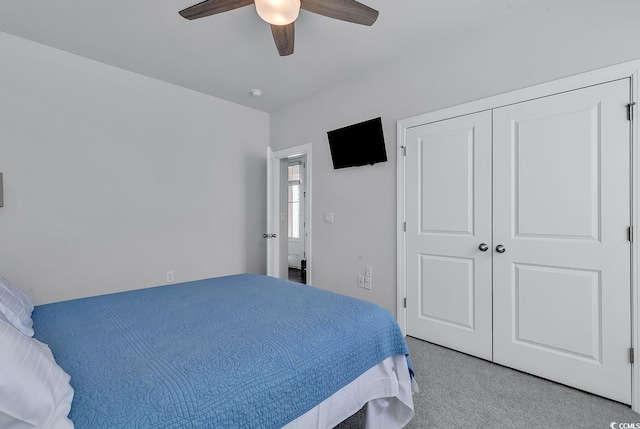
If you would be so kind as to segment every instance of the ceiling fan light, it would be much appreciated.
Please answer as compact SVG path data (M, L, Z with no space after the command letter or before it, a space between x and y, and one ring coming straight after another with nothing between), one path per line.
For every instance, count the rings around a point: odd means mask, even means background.
M265 21L274 25L288 25L297 19L300 9L300 0L255 0L255 4L258 15Z

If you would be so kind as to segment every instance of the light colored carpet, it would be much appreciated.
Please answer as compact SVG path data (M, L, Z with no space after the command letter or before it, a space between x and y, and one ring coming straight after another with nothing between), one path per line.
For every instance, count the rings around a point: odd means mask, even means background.
M608 429L611 423L637 423L640 428L640 415L632 411L628 406L568 387L422 341L407 336L411 357L420 391L414 398L416 417L408 424L407 429L450 429L454 428L521 429L567 429L571 428L590 429ZM336 429L355 429L364 427L364 411L362 410L339 425Z

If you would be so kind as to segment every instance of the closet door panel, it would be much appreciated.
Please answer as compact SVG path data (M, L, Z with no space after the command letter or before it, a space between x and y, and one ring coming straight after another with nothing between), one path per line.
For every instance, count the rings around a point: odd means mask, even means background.
M407 334L487 359L491 359L491 251L481 251L478 245L485 243L488 249L491 245L491 112L480 113L424 125L407 131L406 193L407 197Z
M494 110L494 156L493 160L494 206L493 229L495 246L504 246L504 253L494 252L493 308L494 312L494 362L512 367L623 402L630 403L631 366L628 359L630 339L630 246L626 233L630 222L629 123L624 112L630 91L627 79L500 108Z

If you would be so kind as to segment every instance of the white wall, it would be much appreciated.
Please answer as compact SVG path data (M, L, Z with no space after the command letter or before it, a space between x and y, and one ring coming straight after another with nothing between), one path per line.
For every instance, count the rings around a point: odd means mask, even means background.
M18 38L0 32L0 171L4 173L5 206L0 209L0 273L22 288L40 303L163 284L167 270L174 270L176 282L234 273L265 271L265 254L262 236L265 223L265 156L269 132L268 114L118 69Z
M313 281L316 286L375 302L395 314L396 289L396 122L405 118L524 87L635 59L640 58L640 34L637 30L640 2L637 14L616 14L603 3L603 10L568 11L567 16L574 16L576 20L540 22L514 22L488 33L463 36L460 41L434 40L417 41L413 48L413 55L400 58L396 63L271 114L271 145L275 150L312 142L314 155L313 176ZM389 162L372 166L333 171L326 131L382 115ZM364 265L373 265L373 289L369 291L358 288L356 278L364 273ZM335 213L335 223L331 225L323 222L324 212Z

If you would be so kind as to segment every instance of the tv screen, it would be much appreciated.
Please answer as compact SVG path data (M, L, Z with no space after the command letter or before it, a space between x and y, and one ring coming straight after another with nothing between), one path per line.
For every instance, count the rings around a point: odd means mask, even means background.
M387 158L382 126L382 122L380 117L328 132L328 138L334 169L375 164L381 162L386 162Z

